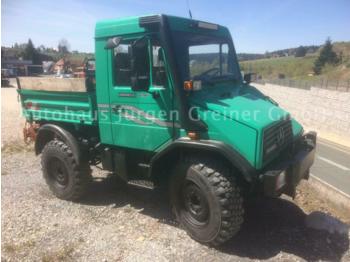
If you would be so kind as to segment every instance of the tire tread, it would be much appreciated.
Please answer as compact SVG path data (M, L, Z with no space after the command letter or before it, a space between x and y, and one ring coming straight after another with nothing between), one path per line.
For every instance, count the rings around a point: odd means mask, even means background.
M45 180L49 187L52 192L58 197L65 200L70 200L72 201L80 199L86 192L88 185L91 180L91 171L90 167L87 162L82 161L82 163L78 164L73 153L69 147L63 142L59 140L52 140L46 144L42 152L41 164ZM54 189L48 178L44 169L45 165L44 163L46 154L50 154L50 152L56 152L60 150L63 154L66 161L73 172L73 187L71 191L67 194L63 196L56 194Z
M209 159L199 159L195 157L191 157L184 159L188 167L192 166L194 168L203 176L208 180L221 208L221 212L222 218L219 232L216 237L208 243L216 246L222 244L230 239L239 231L244 219L243 218L244 214L243 201L239 187L234 176L230 173L228 168L217 161L212 161Z

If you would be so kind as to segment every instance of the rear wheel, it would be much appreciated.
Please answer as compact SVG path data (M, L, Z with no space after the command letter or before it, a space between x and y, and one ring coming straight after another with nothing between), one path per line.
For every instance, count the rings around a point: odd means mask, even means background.
M41 161L43 173L45 180L50 189L58 198L66 200L76 200L83 196L91 179L91 171L87 162L83 162L78 165L76 160L71 150L63 141L54 140L47 143L42 152L42 157Z
M200 242L216 245L220 244L228 240L239 231L240 227L243 222L243 203L239 188L236 183L235 180L226 168L214 163L189 160L182 164L179 164L174 175L171 180L170 191L172 204L177 218L181 224L191 237Z

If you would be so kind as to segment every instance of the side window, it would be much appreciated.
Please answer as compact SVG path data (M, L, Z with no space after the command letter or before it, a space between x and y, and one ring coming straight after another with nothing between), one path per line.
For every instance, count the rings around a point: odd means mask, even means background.
M164 86L166 82L166 77L165 66L162 49L159 45L153 44L152 47L152 79L153 85L158 86Z
M131 86L132 70L132 62L134 66L134 70L137 72L139 79L150 79L150 71L152 76L152 85L159 86L164 86L165 81L166 79L165 74L165 70L163 58L163 53L161 48L159 44L156 40L152 40L151 48L149 48L134 50L134 57L132 57L131 47L131 43L125 43L121 44L113 50L113 70L114 86ZM150 68L150 63L152 66L151 71ZM152 52L150 57L149 52ZM151 61L148 60L151 56Z
M131 86L131 65L130 44L120 44L119 46L114 49L113 63L114 67L114 84L118 86Z

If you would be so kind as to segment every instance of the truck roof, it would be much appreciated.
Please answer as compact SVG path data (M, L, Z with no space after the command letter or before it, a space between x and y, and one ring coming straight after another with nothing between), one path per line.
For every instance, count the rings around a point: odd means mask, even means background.
M140 19L149 17L166 16L173 30L174 29L183 30L190 27L194 23L201 23L209 25L213 25L217 27L215 30L215 34L223 35L227 35L229 32L226 27L211 23L192 19L162 14L152 15L136 16L121 18L112 19L97 21L95 29L95 38L101 38L111 36L130 34L141 33L147 30L139 25Z

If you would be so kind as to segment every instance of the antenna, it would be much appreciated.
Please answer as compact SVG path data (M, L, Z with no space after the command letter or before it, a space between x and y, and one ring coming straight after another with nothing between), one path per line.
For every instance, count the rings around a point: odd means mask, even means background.
M188 10L189 14L189 16L192 20L192 14L190 9L189 0L186 0Z

